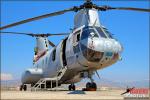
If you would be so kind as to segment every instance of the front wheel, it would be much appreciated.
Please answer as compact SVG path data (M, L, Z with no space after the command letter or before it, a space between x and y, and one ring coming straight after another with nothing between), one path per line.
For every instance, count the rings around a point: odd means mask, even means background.
M91 85L91 87L97 89L97 86L95 82L92 82Z
M92 91L96 91L97 90L97 86L95 82L90 82L92 83L88 82L86 85L86 90Z

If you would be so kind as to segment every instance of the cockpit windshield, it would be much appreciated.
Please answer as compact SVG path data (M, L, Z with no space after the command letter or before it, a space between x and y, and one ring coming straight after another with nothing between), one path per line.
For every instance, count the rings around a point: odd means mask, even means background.
M88 28L84 29L82 33L81 40L85 39L86 38L90 37L94 38L95 37L99 37L96 31L92 28Z
M108 29L102 26L103 27L85 27L83 30L81 38L82 40L89 37L96 37L109 38L113 38L112 35L108 30Z
M95 37L95 40L100 39L98 38L102 35L99 35L99 33L95 27L85 27L82 32L81 39L82 40L84 40L80 42L80 45L83 56L89 61L94 62L99 62L102 57L103 57L103 53L98 51L93 50L87 47L88 43L88 38L90 38L94 39ZM106 37L105 33L104 36Z

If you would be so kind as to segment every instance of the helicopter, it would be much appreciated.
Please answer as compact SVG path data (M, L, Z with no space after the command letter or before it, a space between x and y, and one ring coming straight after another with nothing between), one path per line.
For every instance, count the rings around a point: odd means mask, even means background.
M21 88L25 90L26 90L26 85L24 84L31 84L33 87L40 79L45 78L50 78L59 77L58 81L58 85L65 84L70 84L68 87L69 90L76 90L75 83L79 82L84 78L89 78L91 82L86 83L86 89L92 89L96 90L97 86L93 78L92 77L95 73L99 76L97 72L97 70L99 70L108 67L116 62L121 59L121 52L123 51L123 47L119 41L113 37L106 27L103 26L100 22L98 11L117 10L128 10L146 12L150 12L150 9L137 8L125 7L117 7L103 6L99 6L95 4L90 0L86 0L85 3L79 6L75 6L68 9L46 14L39 16L27 19L14 23L4 26L0 27L0 30L2 30L19 25L33 21L64 14L64 13L73 11L77 13L76 14L74 20L74 27L71 33L69 34L64 33L54 34L49 33L45 34L24 33L20 32L5 32L1 31L0 33L11 34L25 35L33 37L37 38L36 39L36 46L34 52L33 67L26 70L22 75L22 84ZM61 41L57 46L47 38L50 36L55 36L57 35L67 35L66 38ZM46 87L51 87L51 86L50 82L46 82ZM53 87L56 87L56 83L52 81ZM49 49L50 45L53 48Z

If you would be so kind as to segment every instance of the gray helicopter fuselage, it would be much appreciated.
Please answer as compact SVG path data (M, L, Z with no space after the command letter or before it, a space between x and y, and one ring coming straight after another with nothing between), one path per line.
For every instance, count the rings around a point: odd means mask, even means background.
M107 67L113 64L119 60L120 56L120 52L122 51L122 47L120 43L115 39L112 36L105 27L102 26L99 21L99 17L96 9L84 9L80 11L79 11L75 17L74 24L75 22L74 30L63 40L55 47L51 49L46 51L45 55L40 58L33 66L33 67L26 70L22 77L22 83L35 83L41 78L51 78L57 76L58 72L62 67L66 66L67 70L60 82L60 84L69 84L73 83L78 82L83 78L81 74L85 72L93 72L100 69Z

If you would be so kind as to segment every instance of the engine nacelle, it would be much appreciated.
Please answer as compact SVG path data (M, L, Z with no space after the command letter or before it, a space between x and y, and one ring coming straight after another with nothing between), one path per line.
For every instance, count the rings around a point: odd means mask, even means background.
M22 76L22 83L25 84L33 84L40 80L43 76L43 70L40 68L29 68L31 69L27 69Z

